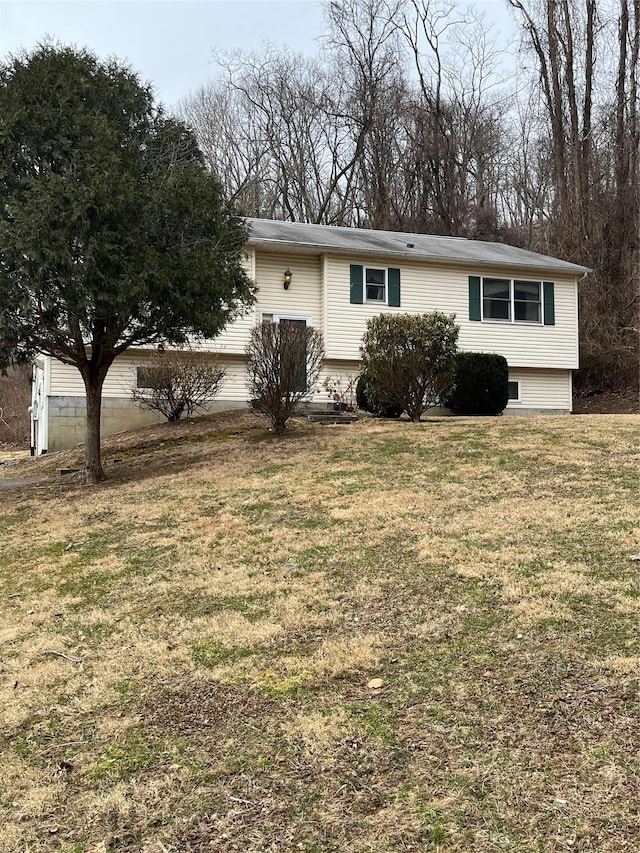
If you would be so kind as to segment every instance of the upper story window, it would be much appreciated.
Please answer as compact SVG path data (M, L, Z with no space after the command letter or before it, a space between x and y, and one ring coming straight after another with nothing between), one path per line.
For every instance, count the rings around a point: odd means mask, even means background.
M497 320L511 322L527 322L540 324L542 320L542 282L525 280L482 277L482 317L486 320Z
M350 303L360 305L365 303L382 306L401 307L401 269L392 267L386 268L371 268L358 264L351 264L349 268L350 275L349 282L350 286L349 297Z
M382 269L366 268L365 275L366 302L375 302L386 303L386 270Z
M541 309L541 282L520 280L514 280L513 284L514 300L514 317L516 321L520 321L540 323L542 318Z

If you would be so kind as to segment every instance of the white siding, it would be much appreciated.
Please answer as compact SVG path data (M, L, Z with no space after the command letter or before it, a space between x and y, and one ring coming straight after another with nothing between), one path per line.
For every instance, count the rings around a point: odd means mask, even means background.
M519 402L509 401L508 408L510 413L517 414L518 410L553 410L572 411L572 376L570 370L509 369L509 381L520 381L520 398Z
M332 362L326 361L309 403L331 406L333 403L333 399L323 384L326 379L338 380L339 393L348 392L348 387L358 374L358 364L354 362ZM249 399L249 394L246 383L246 363L244 359L238 358L226 363L227 377L218 398L219 402L226 401L237 403L246 403Z
M117 359L109 370L103 386L103 398L128 398L136 380L136 367L145 363L147 354L142 351L129 351ZM51 359L51 372L50 395L60 397L85 397L85 391L81 376L76 368ZM244 401L248 398L245 383L245 364L243 359L233 356L226 360L222 353L220 359L228 374L219 396L236 401Z
M259 322L263 314L284 314L310 316L312 325L321 328L322 318L322 296L321 292L322 258L309 256L292 256L262 253L256 257L252 256L254 263L252 273L258 286L257 301L247 314L229 325L215 341L203 342L198 348L223 354L244 354L252 327ZM292 271L293 277L289 290L285 291L283 285L283 273L288 268Z
M212 352L223 354L239 354L244 353L246 345L249 339L250 332L257 320L257 313L254 305L246 313L227 326L216 339L197 342L192 342L193 350Z
M321 258L310 256L295 256L260 254L256 258L256 282L258 286L258 297L257 308L258 316L262 313L274 313L311 316L311 324L319 328L321 320ZM285 291L283 285L283 273L288 267L293 275L289 290Z
M144 355L128 353L116 359L109 371L103 386L103 397L108 398L127 397L135 380L135 366L144 360ZM52 359L51 363L50 384L50 395L55 396L85 396L85 388L80 372L74 367Z
M227 360L222 356L221 361L225 368L226 374L224 382L216 400L220 402L227 401L236 404L246 404L249 398L249 394L246 384L246 363L244 359L239 357L234 357Z
M50 359L49 393L53 396L78 395L84 395L85 392L82 378L77 368L62 363L54 359Z
M191 340L190 345L193 350L204 352L218 352L228 354L234 354L243 353L249 338L249 334L256 321L256 310L254 305L247 309L234 321L227 326L217 338L205 340ZM243 254L242 265L251 279L255 280L255 251L248 250Z
M555 278L555 326L517 323L476 322L469 320L468 291L469 274L505 276L505 271L486 269L473 270L450 267L405 263L401 265L401 308L380 307L374 304L350 305L349 263L373 267L387 267L396 265L387 258L329 258L327 264L327 316L325 322L325 342L328 356L334 358L358 358L360 342L364 333L367 319L382 312L397 313L423 313L436 310L455 315L460 328L459 348L469 351L495 352L505 356L510 365L522 367L544 367L577 368L578 361L576 282L572 277ZM548 274L539 278L549 279Z

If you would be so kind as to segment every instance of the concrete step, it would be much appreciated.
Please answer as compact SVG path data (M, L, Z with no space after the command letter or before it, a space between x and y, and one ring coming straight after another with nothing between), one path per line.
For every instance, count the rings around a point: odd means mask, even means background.
M356 422L358 419L356 415L344 412L326 411L321 411L317 412L312 412L307 415L309 421L316 423L329 424L348 424Z

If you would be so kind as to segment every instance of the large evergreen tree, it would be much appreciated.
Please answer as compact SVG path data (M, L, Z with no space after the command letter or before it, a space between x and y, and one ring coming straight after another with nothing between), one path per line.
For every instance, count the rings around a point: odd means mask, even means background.
M11 58L0 66L0 364L27 358L39 350L78 368L85 384L87 408L87 435L84 480L93 484L104 477L100 457L100 414L103 382L115 358L131 346L157 342L184 343L188 335L214 337L254 296L254 288L240 264L246 231L223 197L218 180L206 169L192 132L154 105L152 93L127 67L116 61L101 62L88 51L43 44L30 53Z

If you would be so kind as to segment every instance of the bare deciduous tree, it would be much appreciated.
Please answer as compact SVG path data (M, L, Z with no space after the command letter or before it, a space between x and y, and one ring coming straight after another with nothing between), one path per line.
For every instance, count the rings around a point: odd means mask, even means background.
M4 375L0 371L0 446L5 445L19 447L28 447L29 441L29 417L28 408L31 401L31 368L27 366L9 368Z
M638 112L638 79L640 72L640 0L619 0L617 18L613 15L614 7L600 0L508 0L520 17L536 62L542 88L546 127L551 131L552 192L541 236L548 251L590 265L594 270L580 288L581 348L581 370L578 376L581 387L616 387L637 381L640 248L640 194Z

